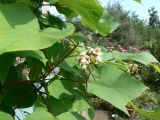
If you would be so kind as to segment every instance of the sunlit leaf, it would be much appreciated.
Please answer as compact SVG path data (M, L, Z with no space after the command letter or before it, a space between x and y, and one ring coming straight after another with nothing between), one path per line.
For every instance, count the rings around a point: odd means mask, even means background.
M0 116L2 120L14 120L12 116L10 114L0 111Z
M60 39L69 35L73 33L74 29L75 28L71 25L67 25L67 28L63 30L59 30L54 28L48 28L42 31L39 30L38 23L35 17L30 10L28 6L23 3L16 3L14 4L4 5L0 5L0 30L1 28L0 37L0 54L11 51L31 50L36 50L46 48L51 46Z
M98 77L92 78L95 76L90 76L88 83L88 89L87 87L88 92L94 94L102 99L103 99L109 102L126 113L128 114L126 107L125 107L127 103L140 95L147 87L145 86L139 81L135 79L128 74L120 70L112 65L105 65L100 67L92 73L94 75Z

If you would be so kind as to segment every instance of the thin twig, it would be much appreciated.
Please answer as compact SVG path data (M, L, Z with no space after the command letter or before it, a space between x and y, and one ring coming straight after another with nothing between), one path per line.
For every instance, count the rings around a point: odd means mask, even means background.
M85 80L86 90L86 92L88 87L87 76L86 71L84 71Z
M94 78L101 78L97 76L92 73L89 67L88 66L88 70L90 74L96 82L96 79Z
M33 85L33 86L35 89L39 94L42 99L48 110L48 112L52 113L52 111L47 101L43 96L41 92L36 88L37 87Z
M78 42L74 47L75 48L71 49L68 53L65 54L67 55L62 56L62 57L57 63L57 64L50 69L49 72L47 72L43 77L42 75L42 79L45 79L52 71L53 70L62 62L66 59L64 58L66 58L76 49L79 44Z

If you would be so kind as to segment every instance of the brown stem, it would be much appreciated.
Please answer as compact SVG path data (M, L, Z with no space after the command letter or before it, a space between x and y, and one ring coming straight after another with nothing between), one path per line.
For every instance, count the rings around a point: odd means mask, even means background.
M43 76L42 75L42 79L45 79L52 71L54 69L62 62L63 62L65 58L71 54L77 47L79 44L78 42L74 47L74 48L69 51L70 52L66 51L64 55L63 57L62 55L62 57L53 68L52 66L49 71ZM68 52L68 53L67 54L67 52Z

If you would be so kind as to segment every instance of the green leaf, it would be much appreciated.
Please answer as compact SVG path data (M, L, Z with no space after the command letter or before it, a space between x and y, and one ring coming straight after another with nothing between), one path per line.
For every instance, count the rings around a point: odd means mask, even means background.
M151 62L155 62L158 63L157 59L150 53L149 52L135 53L124 53L116 51L112 51L114 52L105 52L103 56L103 60L104 62L110 59L116 58L114 59L119 60L134 60L145 65L149 65Z
M81 20L83 24L87 27L91 29L95 32L105 36L106 35L107 35L117 28L120 25L115 21L114 21L110 15L102 7L99 3L98 0L89 0L85 1L79 0L59 0L59 5L64 6L64 8L68 8L72 10L80 15L82 19Z
M1 18L0 25L0 30L1 28L0 37L0 54L11 51L31 50L36 50L46 48L51 46L60 39L65 37L73 33L74 29L73 25L69 24L68 23L66 29L61 30L53 28L48 28L42 31L38 30L38 23L35 17L27 6L23 3L14 3L16 4L0 5L0 20Z
M72 9L61 6L57 4L56 3L56 7L58 11L66 16L71 19L79 15L77 14L79 13L74 12Z
M59 1L60 0L48 0L49 3L53 4Z
M0 0L0 5L2 3L3 4L7 4L14 3L18 0Z
M34 89L31 84L28 83L30 82L24 81L20 81L22 82L17 82L10 84L12 86L8 86L10 87L5 89L6 91L6 93L4 95L4 101L3 101L6 105L11 106L16 106L18 108L24 108L31 107L36 100L37 98L37 94L35 90Z
M31 114L24 119L26 120L57 120L52 114L43 110L40 110L36 111Z
M83 96L78 96L78 94L77 94L73 96L69 95L61 99L56 99L52 97L49 98L49 104L53 114L56 116L68 111L72 112L83 113L85 114L85 117L89 119L89 118L93 116L94 112L93 114L93 110L91 111L92 108L85 99L86 98L81 97Z
M42 72L42 70L44 66L39 60L32 58L27 58L26 63L27 61L28 66L30 69L29 76L30 80L35 81L39 80L40 78L41 80L40 76Z
M152 64L154 63L150 64L156 71L160 73L160 66L156 64Z
M79 114L75 112L67 112L62 114L58 116L57 115L57 120L85 120L84 116L83 118L82 115Z
M12 85L14 85L12 84L21 80L20 77L20 73L19 73L14 65L13 64L10 68L8 73L7 74L6 78L5 79L4 86L2 87L6 88Z
M47 21L47 25L49 25L50 27L59 28L57 29L62 29L66 27L65 23L62 19L61 21L61 18L48 14ZM44 22L44 24L45 24L45 23Z
M116 107L128 114L126 107L125 107L127 103L140 95L147 87L144 85L139 81L135 79L128 74L124 72L112 65L106 65L102 66L93 71L93 75L98 76L94 79L91 75L88 82L88 89L87 87L88 92L93 94L109 102L115 106Z
M79 97L77 93L77 96L74 97L76 97L73 103L72 107L72 111L83 114L83 118L84 117L88 120L93 120L94 114L94 110L93 109L85 99L84 97L80 96Z
M61 63L60 67L62 68L61 72L62 72L63 75L64 73L64 77L68 78L66 79L77 80L79 78L83 78L84 77L81 73L81 71L76 69L74 66L76 64L75 61L76 63L75 59L77 58L73 58L74 60L68 58L66 59L65 60L65 61ZM68 73L69 74L66 73L67 71Z
M45 55L48 60L54 62L58 60L62 55L69 47L70 46L66 43L64 43L64 44L60 42L56 42L55 44L48 48L43 50L43 51Z
M53 114L56 116L61 114L70 110L72 106L72 102L73 96L67 96L67 97L60 99L55 99L54 97L50 97L48 101Z
M74 100L72 108L74 112L81 112L90 108L92 108L89 104L85 99L86 98L81 97L83 96L78 96L78 93L76 97L75 95L75 100Z
M0 105L0 111L10 114L13 118L15 114L15 113L12 107L11 107L4 105Z
M1 120L14 120L12 116L10 114L0 111L0 114Z
M25 118L25 120L46 120L44 119L49 120L85 120L80 114L73 112L66 112L56 117L55 117L50 113L43 110L39 110L34 112L33 113Z
M141 109L133 105L132 106L136 112L137 112L141 115L145 117L150 118L154 120L159 120L160 116L160 110L155 110L149 111Z
M56 98L57 98L57 99L62 97L63 96L68 95L72 95L74 91L75 83L71 81L67 80L69 81L65 80L55 80L48 86L48 90L50 94L51 95Z
M6 78L10 68L13 64L15 60L15 55L7 53L7 54L0 55L0 80L2 83L3 85L5 78Z

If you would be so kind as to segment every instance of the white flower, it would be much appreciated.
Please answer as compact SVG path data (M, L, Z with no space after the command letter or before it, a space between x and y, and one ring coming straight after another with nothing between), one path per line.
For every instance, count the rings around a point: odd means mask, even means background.
M94 54L95 52L95 50L93 48L89 47L87 47L89 55L90 54Z
M102 62L102 57L101 56L97 56L96 59L98 62Z
M80 60L81 63L86 64L90 64L90 59L84 58Z
M101 51L101 49L99 48L95 48L95 51L98 53L102 52Z
M80 53L80 57L83 57L87 55L87 52L84 51Z
M88 67L86 66L88 65L84 64L80 66L85 69Z
M99 48L95 48L95 55L100 56L102 55L101 49Z

